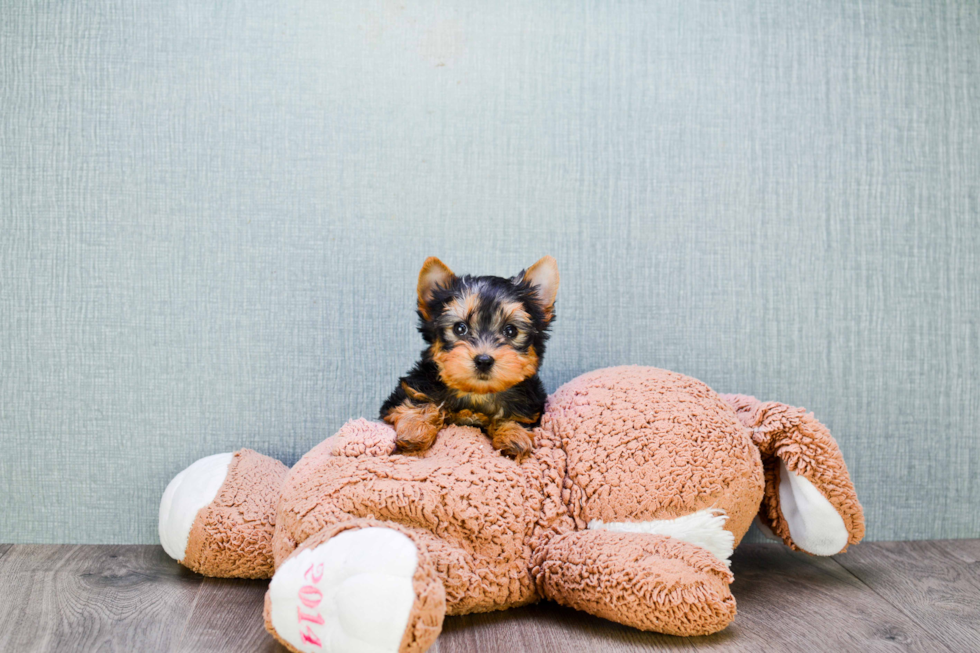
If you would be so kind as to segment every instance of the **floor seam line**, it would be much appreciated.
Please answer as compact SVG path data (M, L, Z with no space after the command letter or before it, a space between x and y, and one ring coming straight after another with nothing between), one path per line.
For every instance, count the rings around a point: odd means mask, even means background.
M196 592L187 616L181 628L179 637L173 645L171 646L170 651L175 651L179 649L186 635L187 629L191 619L193 616L198 602L203 589L203 582L198 584L197 590Z
M6 546L0 553L0 564L2 564L4 559L17 545L12 543L8 545L0 545L1 546Z

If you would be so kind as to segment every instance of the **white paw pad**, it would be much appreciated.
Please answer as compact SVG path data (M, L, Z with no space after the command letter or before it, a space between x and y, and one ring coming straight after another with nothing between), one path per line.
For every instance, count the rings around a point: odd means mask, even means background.
M271 622L277 634L294 648L305 653L323 652L350 653L397 653L415 600L413 580L418 561L417 548L408 537L392 529L373 527L343 532L317 547L308 549L289 559L277 570L270 584Z
M179 562L184 559L191 529L199 511L213 501L227 476L229 466L235 453L223 453L206 457L198 460L174 477L167 487L163 495L159 511L159 536L163 547L167 554Z

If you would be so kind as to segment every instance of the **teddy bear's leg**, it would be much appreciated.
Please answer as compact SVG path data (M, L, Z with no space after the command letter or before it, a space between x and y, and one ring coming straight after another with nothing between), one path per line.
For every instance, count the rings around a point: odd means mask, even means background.
M267 630L292 652L341 651L348 653L420 653L428 649L440 633L446 609L445 591L432 556L417 532L395 524L363 519L333 525L310 537L280 564L273 577L265 600L265 621Z
M542 560L534 570L540 593L556 602L614 621L644 630L684 636L709 634L722 630L733 620L736 612L735 601L728 587L733 578L727 566L706 549L668 536L600 530L570 532L556 538L548 544Z
M863 512L838 445L826 427L803 409L775 402L762 402L752 397L741 395L722 395L733 408L744 425L749 428L762 457L765 481L764 495L759 514L760 522L792 548L817 555L833 555L860 541L864 534Z
M217 577L270 578L273 571L272 539L279 491L288 470L281 462L247 449L233 453L219 454L198 460L174 478L164 492L159 511L159 532L161 543L168 554L180 563L201 574Z

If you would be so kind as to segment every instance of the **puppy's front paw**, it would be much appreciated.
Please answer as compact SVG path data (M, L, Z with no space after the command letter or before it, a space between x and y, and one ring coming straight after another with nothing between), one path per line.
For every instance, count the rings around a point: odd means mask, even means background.
M396 446L399 451L406 453L418 453L426 451L431 447L443 425L443 418L441 413L435 405L427 404L418 407L406 404L393 409L384 419L395 427L396 435Z
M396 440L396 446L399 451L409 453L419 453L428 450L434 442L438 433L439 429L436 427L421 421L412 421L407 423L403 422L396 430L397 435Z
M520 463L529 456L533 448L533 435L517 422L504 422L492 428L492 445L496 449Z

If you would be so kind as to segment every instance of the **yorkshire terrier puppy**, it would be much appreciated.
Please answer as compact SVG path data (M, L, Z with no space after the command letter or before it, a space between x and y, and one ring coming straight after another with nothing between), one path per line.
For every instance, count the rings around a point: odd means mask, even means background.
M534 442L529 428L538 425L547 395L537 373L544 355L548 329L554 318L554 305L559 282L556 260L548 255L510 279L492 276L457 276L436 257L427 258L420 272L417 286L419 330L427 346L420 359L381 407L381 419L395 427L397 448L403 452L423 452L431 446L441 428L447 424L478 426L488 434L494 448L521 462L531 451Z

